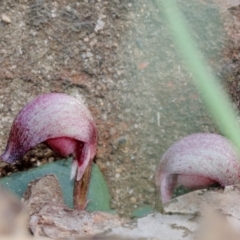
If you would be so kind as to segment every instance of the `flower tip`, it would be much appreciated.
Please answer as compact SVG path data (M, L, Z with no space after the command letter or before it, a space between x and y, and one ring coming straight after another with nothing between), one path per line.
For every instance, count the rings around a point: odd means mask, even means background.
M75 178L78 166L78 162L73 160L71 170L70 176L70 180L73 180Z
M18 158L12 154L7 150L1 155L0 156L0 161L6 162L9 163L14 163Z

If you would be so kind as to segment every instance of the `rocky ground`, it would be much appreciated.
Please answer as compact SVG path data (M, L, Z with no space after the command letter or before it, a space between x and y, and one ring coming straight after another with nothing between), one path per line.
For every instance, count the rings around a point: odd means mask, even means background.
M4 150L11 124L16 114L29 100L42 93L55 92L63 92L77 97L82 96L85 100L95 119L98 131L98 152L95 160L105 175L112 197L112 207L122 215L129 215L135 208L146 204L154 206L158 198L154 183L154 175L155 167L165 150L178 138L194 132L216 132L215 126L208 116L195 88L191 82L191 77L174 48L167 26L155 1L131 0L80 0L62 0L56 1L38 0L0 1L0 79L0 151ZM198 1L193 4L179 0L180 6L188 20L189 26L198 45L205 54L209 63L217 75L225 85L233 98L236 108L239 107L239 36L238 29L240 18L239 7L222 8L207 1ZM13 166L1 163L1 176L38 166L61 158L43 145L39 145L25 156L24 160Z

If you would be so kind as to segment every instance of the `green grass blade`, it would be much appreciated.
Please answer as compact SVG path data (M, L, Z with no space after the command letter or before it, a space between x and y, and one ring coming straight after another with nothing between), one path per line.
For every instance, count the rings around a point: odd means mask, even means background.
M186 19L184 17L178 7L175 0L156 0L158 7L162 10L165 15L166 19L169 23L174 42L177 50L183 59L193 77L193 79L212 117L222 133L230 139L237 147L240 151L240 130L237 121L236 115L234 111L230 100L226 93L223 90L216 78L207 64L207 60L206 60L201 52L197 49L196 45L191 36L189 31L188 31Z

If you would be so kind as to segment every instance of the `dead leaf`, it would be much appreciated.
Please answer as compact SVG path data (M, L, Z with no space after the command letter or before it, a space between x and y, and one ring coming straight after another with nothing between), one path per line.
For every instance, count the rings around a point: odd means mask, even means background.
M178 214L198 214L201 212L204 205L202 204L206 204L210 207L224 214L229 223L236 229L238 229L240 224L240 203L239 205L240 197L240 185L230 185L232 186L227 186L223 189L206 190L199 190L191 192L174 199L163 206L165 213Z
M102 212L98 212L90 213L86 211L81 211L69 208L64 204L61 189L57 178L53 175L47 175L31 182L24 196L24 202L30 215L29 225L34 235L55 238L86 236L91 236L102 233L109 229L123 224L126 220L119 217L120 216Z
M34 234L37 229L40 236L45 236L51 238L77 237L80 236L84 237L87 236L93 236L97 234L100 234L114 227L119 226L125 222L125 220L120 218L119 216L103 212L98 212L90 213L86 211L81 211L73 209L68 208L63 205L47 204L42 209L38 214L32 216L30 222L30 227Z
M146 239L167 240L173 239L176 240L192 240L195 232L198 226L197 222L193 215L177 215L179 214L171 215L164 215L160 213L154 213L142 218L140 218L135 221L130 222L122 226L117 227L110 230L106 235L109 236L121 236L126 238L139 239Z
M28 216L26 211L18 198L7 190L1 187L0 190L0 236L1 234L6 235L4 234L13 235L18 234L25 235L27 232L27 228Z
M60 185L55 175L47 175L43 177L35 180L29 183L28 187L23 197L24 198L24 202L27 208L29 215L31 216L35 214L38 214L39 212L46 204L51 203L58 205L64 205L63 198Z
M207 206L206 205L202 211L202 216L203 216L200 222L200 228L196 235L196 240L213 240L226 239L237 240L239 239L239 235L232 227L227 221L225 217L221 214L215 210Z

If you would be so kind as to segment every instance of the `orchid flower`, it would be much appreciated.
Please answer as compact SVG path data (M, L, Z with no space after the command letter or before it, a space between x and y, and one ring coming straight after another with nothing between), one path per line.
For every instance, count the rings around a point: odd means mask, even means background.
M240 182L240 173L239 156L237 151L230 141L221 135L208 133L197 133L185 137L179 140L170 147L163 155L157 168L155 178L156 184L160 191L162 202L165 203L171 199L172 193L175 187L182 185L190 189L204 188L214 183L217 183L223 186L235 184Z
M0 158L6 162L13 163L17 160L19 160L33 147L40 143L44 143L57 153L64 157L71 155L73 156L73 160L71 174L71 178L75 178L79 181L82 177L85 170L88 165L93 159L96 153L97 136L95 123L89 111L82 101L68 95L59 93L42 94L25 105L16 117L12 125L6 149Z

